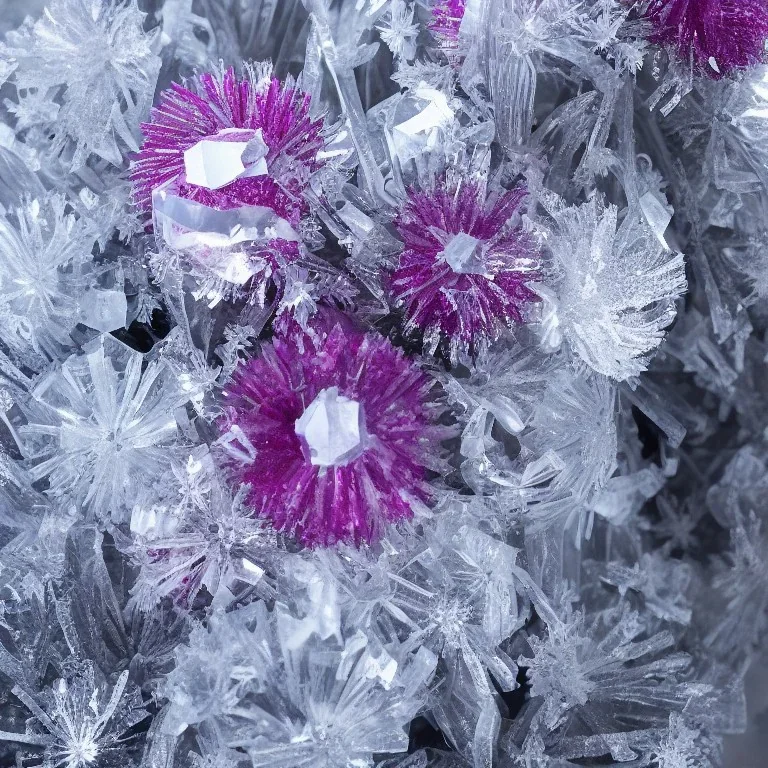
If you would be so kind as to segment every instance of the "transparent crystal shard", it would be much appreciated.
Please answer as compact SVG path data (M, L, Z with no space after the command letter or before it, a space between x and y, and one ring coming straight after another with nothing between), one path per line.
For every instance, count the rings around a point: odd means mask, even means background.
M442 256L454 272L462 274L483 274L485 270L481 251L482 241L464 232L453 235L443 251Z
M157 188L153 194L153 211L156 229L169 247L179 250L194 249L200 247L220 248L231 247L246 242L260 242L277 239L299 242L300 238L288 221L277 215L272 209L261 206L249 206L228 210L220 210L180 197L172 192L170 185Z
M454 113L443 93L422 83L412 94L403 98L395 112L395 123L392 134L395 152L402 161L416 157L425 151L435 148L444 132L454 119Z
M221 141L210 140L206 139L198 142L184 152L184 159L186 178L189 183L209 189L218 189L230 183L236 179L246 170L241 157L247 146L247 142Z
M212 138L203 139L184 151L185 174L187 182L212 190L219 189L242 177L249 177L267 174L268 169L265 159L268 149L263 140L261 129L254 131L245 131L234 129L225 129Z
M331 387L320 392L296 422L295 433L303 438L309 449L312 464L320 467L337 466L347 463L361 454L364 449L365 432L360 403L338 394L338 387Z

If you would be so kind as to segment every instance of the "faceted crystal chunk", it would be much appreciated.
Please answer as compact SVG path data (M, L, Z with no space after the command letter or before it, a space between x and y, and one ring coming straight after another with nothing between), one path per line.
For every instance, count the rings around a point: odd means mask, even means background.
M311 463L316 466L326 467L344 465L364 452L365 431L360 404L356 401L339 394L338 388L332 387L321 391L296 422L295 431L305 442L310 452Z
M481 251L482 241L466 233L459 233L453 236L442 252L442 256L454 272L465 274L481 274L485 272Z
M125 327L127 310L127 299L123 290L90 289L84 292L78 308L78 320L85 325L104 333L108 333Z
M232 182L246 171L242 158L243 153L248 146L248 142L236 141L218 141L210 139L205 139L198 142L184 152L185 173L187 182L191 184L213 190L218 189Z

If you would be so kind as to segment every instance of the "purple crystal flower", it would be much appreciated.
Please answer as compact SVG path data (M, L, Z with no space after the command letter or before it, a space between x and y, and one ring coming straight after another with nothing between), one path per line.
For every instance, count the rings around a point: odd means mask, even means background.
M271 76L269 67L258 67L246 66L240 80L231 67L222 75L207 73L198 76L190 89L175 83L161 95L159 105L151 111L151 122L142 125L145 139L131 169L135 201L142 210L149 212L153 191L161 185L178 178L178 196L221 210L229 210L245 206L265 206L295 226L307 207L303 194L311 174L321 166L317 154L323 146L322 121L310 117L310 95ZM220 170L223 162L241 172L234 180ZM188 179L190 164L198 167L193 180Z
M454 52L458 46L460 29L466 7L466 0L438 0L432 9L431 18L428 27L444 50L448 53Z
M452 360L460 350L476 355L480 348L497 337L502 327L523 321L522 306L538 299L525 283L538 277L538 253L531 238L520 226L519 213L526 191L523 187L487 195L484 183L461 181L454 184L441 180L429 191L409 190L407 202L395 222L405 246L390 282L390 292L396 305L405 307L406 331L423 330L426 348L433 353L442 341L448 342Z
M435 423L445 408L434 397L433 382L384 337L354 329L349 321L334 314L324 316L307 332L296 326L264 348L261 356L242 366L226 394L229 402L224 427L237 427L255 455L252 463L232 464L235 476L252 487L248 500L259 515L271 519L275 527L310 546L328 546L337 542L370 543L382 534L385 524L412 517L412 504L430 500L427 470L444 471L440 444L453 431Z
M701 73L716 80L736 69L753 65L765 60L765 42L768 37L768 0L649 0L645 15L654 25L656 30L651 40L657 43L673 46L683 61L691 61Z

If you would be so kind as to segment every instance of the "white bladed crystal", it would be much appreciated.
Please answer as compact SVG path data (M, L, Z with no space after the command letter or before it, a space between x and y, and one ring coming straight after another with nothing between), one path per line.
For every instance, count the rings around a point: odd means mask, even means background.
M223 187L240 177L246 169L241 156L248 147L248 142L240 141L218 141L210 139L205 139L198 142L184 152L185 173L187 182L191 184L213 190Z
M360 455L364 449L364 427L359 403L338 393L338 387L332 387L321 391L295 423L295 432L305 440L310 452L310 457L312 465L325 467L342 465Z
M452 237L442 252L442 256L454 272L466 274L483 274L485 270L483 262L481 249L482 241L466 233L458 233Z

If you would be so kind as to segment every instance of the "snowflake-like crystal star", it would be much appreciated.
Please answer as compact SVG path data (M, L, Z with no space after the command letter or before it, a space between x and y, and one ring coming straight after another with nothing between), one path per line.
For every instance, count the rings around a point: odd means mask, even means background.
M717 79L737 69L753 65L765 60L765 42L768 37L768 2L764 0L650 0L645 15L654 24L655 31L651 41L672 46L683 61L691 61L702 74Z
M426 349L433 353L442 341L447 343L452 361L464 350L474 354L497 337L502 327L522 322L524 305L537 299L526 283L537 279L538 255L532 240L519 224L520 207L526 193L523 187L487 195L485 184L467 181L455 183L440 181L430 191L410 190L407 201L395 223L405 246L391 278L390 289L394 302L406 310L406 332L423 331Z
M164 363L154 360L142 372L144 357L109 337L100 337L83 355L72 355L62 366L39 379L32 395L40 406L35 417L22 429L32 478L37 481L47 478L50 484L49 495L74 501L99 518L111 516L117 521L128 503L132 503L140 487L156 478L167 467L171 451L177 440L177 422L173 412L189 399Z
M228 425L238 428L255 452L255 461L235 467L235 474L252 488L249 500L259 514L270 518L279 530L290 532L306 545L330 545L338 541L369 542L381 535L385 523L411 517L413 500L426 501L431 496L424 472L441 467L440 443L448 431L434 423L442 408L434 399L431 380L384 338L326 320L308 333L297 328L264 349L261 357L240 368L229 390Z
M146 14L139 10L136 0L51 0L38 20L9 35L10 52L15 62L15 85L21 90L37 89L41 95L55 90L62 106L56 111L47 110L55 120L54 150L61 151L71 141L76 146L71 165L78 168L92 152L117 166L123 163L122 146L137 150L134 135L142 116L150 105L161 61L154 51L157 31L146 34L142 28Z

